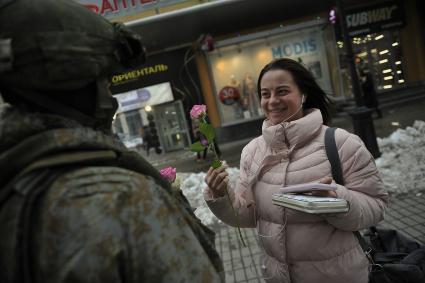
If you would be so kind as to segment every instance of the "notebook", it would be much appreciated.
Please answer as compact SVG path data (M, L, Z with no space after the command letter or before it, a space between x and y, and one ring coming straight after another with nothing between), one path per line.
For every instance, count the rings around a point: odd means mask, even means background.
M300 211L313 214L338 213L343 213L348 212L349 208L349 204L346 200L338 198L313 196L299 194L281 193L276 193L272 195L272 200L273 204Z

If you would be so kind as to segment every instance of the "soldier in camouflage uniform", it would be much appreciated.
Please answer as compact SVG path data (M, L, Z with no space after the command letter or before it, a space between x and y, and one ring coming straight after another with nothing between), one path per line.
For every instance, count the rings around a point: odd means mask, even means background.
M219 282L223 280L222 264L214 247L214 233L199 222L181 192L172 190L169 185L150 164L107 134L117 105L108 88L107 78L123 66L129 67L142 64L145 53L138 36L119 25L112 24L71 0L0 0L0 92L7 105L1 105L0 113L0 282L176 282Z

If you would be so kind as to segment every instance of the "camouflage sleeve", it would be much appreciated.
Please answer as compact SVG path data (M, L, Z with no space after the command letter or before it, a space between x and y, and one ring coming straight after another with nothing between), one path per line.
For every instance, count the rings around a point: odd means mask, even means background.
M133 209L133 219L132 227L129 227L129 235L133 236L133 246L138 247L145 246L141 249L137 249L139 255L134 255L132 261L139 271L133 273L137 276L135 282L145 281L156 282L219 282L220 278L212 263L208 257L189 224L184 217L181 208L177 207L177 203L163 190L152 181L145 179L146 184L150 189L141 194L134 194L131 205ZM144 227L145 233L141 234L140 227Z
M115 168L86 168L66 174L56 181L43 201L43 210L38 214L36 223L40 224L34 239L34 252L37 265L36 272L37 282L220 282L221 278L184 217L180 207L173 198L152 180L127 170Z

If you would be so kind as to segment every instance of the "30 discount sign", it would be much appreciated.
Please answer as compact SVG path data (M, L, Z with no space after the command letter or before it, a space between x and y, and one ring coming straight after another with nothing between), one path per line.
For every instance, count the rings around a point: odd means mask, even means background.
M226 105L231 105L235 103L236 101L240 99L240 93L238 89L234 87L230 86L226 86L222 88L219 93L219 98L222 103Z

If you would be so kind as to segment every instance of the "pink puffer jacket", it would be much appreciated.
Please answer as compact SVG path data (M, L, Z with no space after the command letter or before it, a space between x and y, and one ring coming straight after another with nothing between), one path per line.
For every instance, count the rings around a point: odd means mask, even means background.
M353 232L378 223L383 219L388 197L373 158L359 138L342 129L337 129L335 133L338 150L341 161L345 186L338 185L337 195L350 203L350 211L344 214L324 215L314 215L283 208L272 204L272 194L278 192L278 188L289 185L318 181L327 176L332 176L330 164L327 158L324 146L324 134L327 127L323 125L322 117L319 110L315 109L302 118L295 121L270 126L266 120L263 125L263 134L249 143L242 151L239 179L235 188L229 188L232 200L239 213L239 224L243 227L257 227L260 242L265 254L261 263L264 279L269 282L311 283L315 282L330 283L366 283L368 279L368 262ZM213 200L208 187L204 193L209 207L216 216L229 225L236 226L236 221L226 196Z

